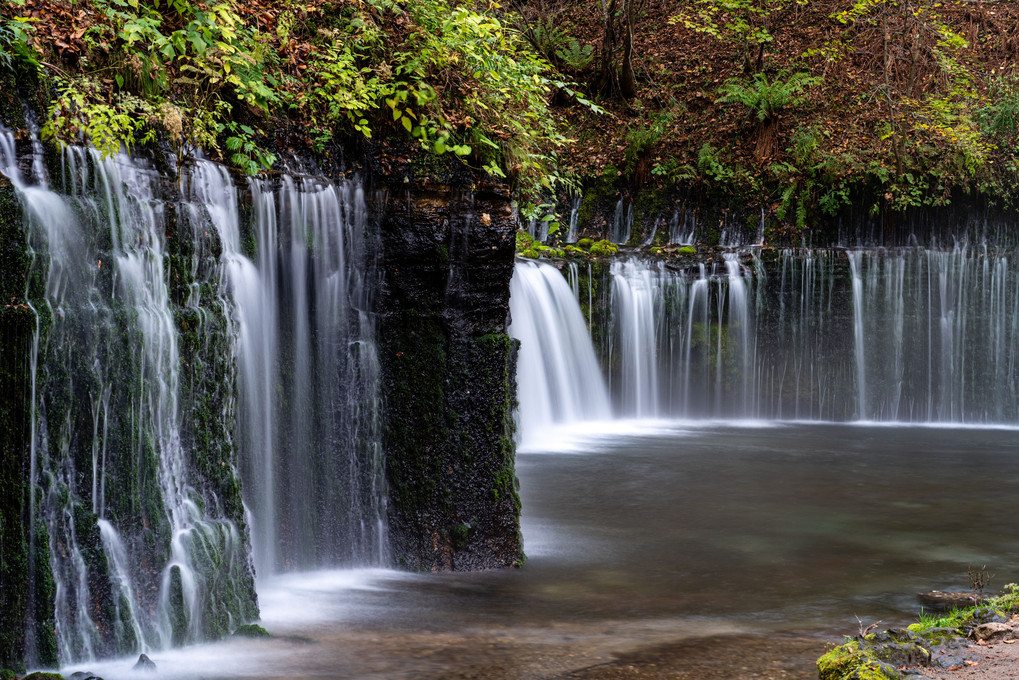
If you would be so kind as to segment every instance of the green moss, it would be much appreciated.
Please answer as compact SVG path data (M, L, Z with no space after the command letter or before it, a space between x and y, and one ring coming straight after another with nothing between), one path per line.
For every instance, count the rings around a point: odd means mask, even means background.
M684 246L679 249L678 253L686 255L692 254L696 254L697 250L694 246Z
M258 624L250 624L241 625L233 631L233 635L242 637L257 638L267 638L271 637L271 634Z
M26 676L21 680L65 680L63 676L57 673L47 672L40 672L36 671Z
M597 257L613 255L617 252L619 248L617 244L611 242L603 239L592 245L590 249L590 254Z
M901 680L902 676L894 666L878 661L869 660L857 668L844 678L847 680Z
M841 680L862 665L864 659L860 652L858 642L853 641L830 650L818 659L817 666L819 680Z
M576 246L585 250L589 250L594 243L593 239L589 238L582 238L577 241Z
M628 245L639 246L644 240L644 225L654 225L655 220L665 208L668 197L668 191L642 190L636 196L633 202L634 216L630 233L627 240Z
M533 249L536 240L526 232L522 230L518 230L515 237L516 251L521 252Z
M893 665L878 660L865 649L861 649L858 643L854 641L831 650L817 660L817 667L819 680L900 680L901 676Z
M541 255L537 250L532 249L528 249L520 253L520 256L525 258L532 259L539 259Z
M26 125L24 110L19 97L20 93L18 85L28 88L37 88L37 80L34 69L26 68L16 59L14 68L8 68L0 63L0 123L9 128L18 129L24 129Z

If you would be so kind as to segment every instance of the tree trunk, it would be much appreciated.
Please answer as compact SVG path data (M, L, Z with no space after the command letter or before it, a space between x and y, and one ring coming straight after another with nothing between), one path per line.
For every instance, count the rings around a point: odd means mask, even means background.
M599 68L592 85L593 90L600 93L604 96L611 96L617 88L618 84L613 64L613 56L616 46L615 24L616 0L602 0L603 18L603 38Z
M633 99L636 95L636 88L635 77L632 64L633 40L633 10L636 0L623 0L623 13L625 17L625 28L623 57L619 77L619 86L622 97L627 100Z

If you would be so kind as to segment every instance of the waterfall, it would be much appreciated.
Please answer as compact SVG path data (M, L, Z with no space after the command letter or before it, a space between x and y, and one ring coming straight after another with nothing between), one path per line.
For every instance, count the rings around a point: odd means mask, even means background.
M34 139L31 177L21 175L12 133L0 128L0 171L11 181L22 207L33 270L25 300L37 320L30 361L31 423L27 471L29 485L28 568L27 662L32 665L72 662L158 649L221 636L257 616L252 557L263 574L302 566L386 563L386 494L381 438L378 355L375 346L376 243L363 191L357 183L282 176L277 180L250 180L243 196L224 167L198 158L181 161L175 187L143 160L121 155L103 159L95 150L73 146L62 149L56 188L52 188ZM246 195L251 197L251 220L242 218ZM242 504L238 476L244 476L246 509Z
M610 417L609 401L584 318L573 292L560 272L548 264L518 261L511 282L510 312L511 318L510 335L521 342L517 373L519 403L518 426L523 445L538 440L547 426L590 420L603 420Z
M973 247L961 242L949 249L909 248L890 251L852 251L848 254L853 270L853 333L855 340L861 416L868 419L968 423L1014 423L1019 421L1019 398L1016 371L1019 354L1019 329L1015 326L1019 307L1019 273L1012 253L985 246Z
M614 261L611 268L612 282L612 308L619 339L618 350L620 367L622 398L621 402L623 415L642 417L654 417L659 411L657 343L655 318L661 316L660 306L665 302L661 282L662 271L658 268L640 266L632 259Z
M567 243L575 243L578 239L577 229L578 225L579 213L583 197L579 195L574 197L571 206L568 225L568 230L564 240Z
M30 570L34 581L46 567L52 572L55 644L59 660L68 661L133 651L204 637L214 611L251 617L253 608L225 601L215 588L202 588L207 579L235 578L242 592L247 559L232 521L222 513L216 493L191 479L180 410L181 362L177 324L170 298L164 202L156 194L156 174L145 165L122 156L103 159L95 151L68 146L62 154L62 191L53 190L36 162L34 185L21 179L11 158L13 145L5 144L5 166L22 202L33 259L45 286L40 308L33 303L39 321L32 359L33 410L30 484L43 492L32 496L31 514L42 518L49 545L48 565L39 562L34 553ZM166 561L143 574L139 563L161 558ZM37 639L39 620L30 620L29 640ZM42 652L30 646L29 661L40 662ZM139 479L124 476L133 469Z
M688 417L830 420L872 420L890 422L1019 423L1019 269L1010 251L961 243L949 248L843 249L729 250L713 262L673 270L660 261L617 257L597 281L584 280L584 268L569 268L573 299L597 289L605 291L595 306L585 299L615 412L624 417ZM528 432L528 399L535 399L535 412L546 413L554 399L521 390L521 427ZM543 368L539 375L561 392L576 391L577 370L556 377L552 368ZM523 326L522 316L539 314L538 302L529 313L514 303L514 326ZM534 359L520 370L521 385L542 382L525 374L541 363ZM561 278L554 268L545 268L543 275ZM539 346L556 347L556 342L544 341Z
M860 251L793 249L761 256L754 251L724 253L721 262L679 271L665 268L661 263L633 259L615 261L610 268L611 314L603 319L601 354L608 369L617 413L635 415L710 416L720 418L760 418L981 423L1019 423L1019 383L1015 371L1019 353L1019 329L1016 324L1019 272L1009 252L959 245L951 249L919 248Z
M617 201L613 221L608 235L608 239L617 244L624 244L629 240L634 216L634 207L632 203L626 204L622 198Z
M363 189L355 183L335 184L283 175L277 184L251 181L257 265L250 268L247 297L237 297L242 326L240 360L241 368L242 421L248 442L243 451L248 503L255 527L255 559L260 573L270 574L283 569L340 564L386 564L385 489L380 428L379 366L375 342L374 297L378 282Z

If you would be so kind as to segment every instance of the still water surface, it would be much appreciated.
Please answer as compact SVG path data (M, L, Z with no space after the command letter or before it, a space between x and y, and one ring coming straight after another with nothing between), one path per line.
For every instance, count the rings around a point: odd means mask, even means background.
M857 621L909 622L918 612L914 594L927 589L969 589L967 566L985 566L995 574L992 587L1019 580L1019 543L1015 507L1019 482L1019 429L908 427L854 424L617 422L560 433L518 454L527 563L522 569L474 574L407 574L380 569L291 574L259 584L264 626L277 637L269 641L235 640L153 655L163 678L360 678L552 678L611 661L618 654L705 636L789 631L856 632ZM80 666L111 680L131 676L131 659Z

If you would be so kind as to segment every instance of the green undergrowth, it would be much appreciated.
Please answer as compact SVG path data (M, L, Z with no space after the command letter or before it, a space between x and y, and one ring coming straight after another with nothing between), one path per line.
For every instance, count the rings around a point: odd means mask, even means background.
M571 185L571 177L560 169L558 151L568 141L548 103L554 93L564 93L574 102L599 111L533 50L513 26L513 16L493 2L460 3L443 0L398 3L391 0L286 0L268 7L254 0L77 0L72 13L59 0L36 0L30 12L23 0L13 0L0 9L0 67L31 68L49 84L52 95L42 130L44 137L66 142L87 141L107 155L162 140L179 152L198 149L252 174L273 167L276 148L301 142L320 154L331 151L338 140L371 140L383 157L390 141L397 150L412 140L430 154L452 156L478 171L511 183L525 197L554 192Z

